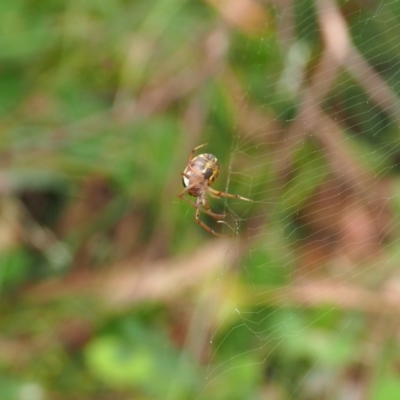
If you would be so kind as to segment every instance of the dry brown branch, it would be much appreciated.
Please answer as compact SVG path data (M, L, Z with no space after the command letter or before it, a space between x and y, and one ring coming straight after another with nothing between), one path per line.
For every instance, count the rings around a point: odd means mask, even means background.
M202 62L191 69L185 68L179 73L172 76L156 86L152 87L144 88L139 98L122 105L117 113L119 115L123 115L127 113L125 118L129 120L138 116L146 116L163 111L167 106L197 90L204 82L212 76L216 75L223 66L228 45L228 37L224 27L218 27L207 36L202 44L203 54L201 58Z
M256 1L252 0L205 0L219 12L224 19L241 30L248 34L257 34L263 32L267 26L272 22L266 10Z
M276 0L274 2L276 7L279 7L282 16L277 23L277 33L281 43L287 48L289 47L295 37L295 14L293 6L293 0Z
M297 117L290 127L282 144L276 153L276 169L278 178L283 178L289 170L294 153L307 135L311 132L315 130L315 125L324 99L331 89L334 83L341 64L347 55L349 44L345 23L336 5L330 0L317 1L320 24L325 46L322 53L320 62L314 71L312 78L308 87L304 89L301 95L300 110Z
M130 307L141 302L150 301L159 301L170 303L191 291L196 291L206 286L210 288L218 286L217 279L220 273L228 267L237 256L234 240L217 240L210 243L190 255L169 260L165 260L150 264L137 261L123 262L104 272L85 274L77 274L67 279L51 280L35 285L26 291L25 296L39 303L56 300L61 297L89 296L98 300L107 306L115 308ZM393 314L400 314L400 298L399 283L394 277L378 291L369 290L339 279L326 279L322 280L302 279L290 286L275 288L258 288L257 303L261 305L270 304L277 306L286 306L292 304L312 307L326 304L345 309L359 310L371 313L387 312ZM253 292L246 295L244 290L245 303L253 304ZM232 276L224 271L225 285Z
M400 293L397 289L393 290L392 284L384 287L379 291L371 291L341 280L334 279L314 280L311 279L307 280L304 279L295 284L289 286L285 288L266 288L260 291L257 297L259 305L273 304L276 306L290 306L319 307L326 305L347 310L362 311L367 313L378 314L384 313L400 315Z
M304 141L311 134L316 138L326 157L334 178L338 180L341 193L347 192L347 196L356 196L353 201L366 208L369 215L365 222L371 221L375 226L374 230L364 245L372 241L377 245L390 234L393 228L392 223L392 211L388 203L389 194L385 193L382 186L375 176L357 163L356 158L346 144L346 138L338 124L325 114L321 105L334 84L339 69L348 59L349 53L352 48L345 21L336 5L330 0L317 2L320 24L325 46L319 63L313 74L308 87L304 89L299 114L288 130L285 140L277 150L275 164L277 172L277 179L285 178L292 170L291 166L294 153ZM389 96L389 103L384 104L388 106L392 104ZM280 188L281 184L277 183L274 187ZM366 68L364 64L360 62L360 66ZM320 210L324 210L324 204Z
M272 113L258 107L249 100L243 87L232 70L227 70L223 77L225 83L225 87L229 89L230 94L229 99L237 120L238 128L241 133L244 140L253 140L260 143L265 143L270 145L274 145L280 142L284 129Z
M352 75L359 83L370 97L371 101L382 108L382 110L386 112L398 123L400 122L399 117L400 112L399 99L396 95L390 88L383 78L373 69L354 46L350 46L348 57L345 58L344 65Z
M88 296L96 298L109 306L118 307L131 306L142 301L159 301L168 302L195 288L199 288L210 279L215 279L222 270L231 264L233 260L237 255L234 241L218 240L209 243L192 254L175 259L163 260L156 262L141 262L137 260L126 261L113 266L106 271L97 273L81 274L77 273L67 279L51 280L36 285L27 290L26 295L33 301L50 301L62 297Z
M382 238L388 235L394 229L392 222L392 210L388 201L389 197L389 193L385 193L384 187L375 176L357 163L354 156L350 151L346 145L346 140L342 130L331 118L321 113L317 121L315 133L322 147L329 163L336 176L348 187L350 187L352 192L357 194L359 201L370 209L374 213L376 218L379 222Z

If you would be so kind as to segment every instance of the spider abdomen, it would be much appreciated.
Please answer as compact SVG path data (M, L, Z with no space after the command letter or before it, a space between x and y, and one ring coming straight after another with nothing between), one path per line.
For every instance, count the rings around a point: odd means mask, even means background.
M201 187L205 184L211 186L217 177L219 173L219 163L216 157L213 154L205 153L197 156L192 159L189 164L186 168L183 175L183 186L186 187L193 185L195 186L187 192L191 195L196 197L199 196L199 191Z

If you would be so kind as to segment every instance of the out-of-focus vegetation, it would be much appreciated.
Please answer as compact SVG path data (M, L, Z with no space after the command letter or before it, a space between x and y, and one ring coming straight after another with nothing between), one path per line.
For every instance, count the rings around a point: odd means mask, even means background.
M400 11L397 1L297 1L215 0L103 1L1 0L0 9L0 400L89 399L205 399L209 400L262 399L395 399L399 391L400 332L398 325L400 296L398 212L400 208L399 143L399 49ZM214 187L255 199L254 205L236 200L212 200L212 209L224 213L235 234L233 238L217 239L195 224L194 209L176 198L182 189L181 176L191 149L201 143L221 161L221 173ZM206 223L229 234L230 229L202 215Z

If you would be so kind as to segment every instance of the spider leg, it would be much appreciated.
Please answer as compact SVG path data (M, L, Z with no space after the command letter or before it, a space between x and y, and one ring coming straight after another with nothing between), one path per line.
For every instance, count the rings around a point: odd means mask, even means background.
M201 148L207 145L209 143L205 143L203 144L198 146L193 149L192 150L190 154L187 166L187 168L189 168L194 175L197 175L198 172L192 167L191 162L193 158L196 151ZM189 175L183 172L182 175L189 179L190 179Z
M205 213L209 215L218 220L224 219L226 216L226 214L217 214L211 211L210 206L206 201L202 206L201 210Z
M201 221L199 217L200 213L200 208L197 208L195 215L195 219L197 224L199 224L203 229L212 234L218 237L230 237L233 235L222 234L218 233L215 231L202 221ZM225 222L220 220L216 222L221 223L227 224Z
M196 208L201 210L215 219L218 220L224 219L226 215L224 214L218 214L211 211L208 203L204 204L205 205L195 203L191 201L186 197L184 195L190 191L190 189L191 189L197 185L196 181L195 183L192 184L184 188L180 194L178 194L178 197L182 200L183 200L192 206ZM183 177L184 176L186 174L182 173Z
M217 199L221 198L220 197L214 194L210 191L208 191L208 193L210 196L211 197Z
M192 188L196 187L199 183L196 181L191 184L185 187L179 195L178 193L178 196L179 198L188 202L193 206L197 208L199 207L199 205L195 203L188 200L189 199L184 198L184 194L189 192ZM180 174L185 177L189 178L191 177L183 172Z
M197 209L209 215L215 219L217 220L221 220L225 218L227 216L224 214L217 214L213 212L209 209L209 206L207 207L197 204L191 201L186 197L182 196L185 194L183 193L180 194L182 195L178 195L178 197Z
M190 175L184 172L181 172L181 174L182 176L187 178L188 179L192 178L190 176ZM197 172L189 165L188 164L188 168L195 172ZM194 185L196 184L192 185L190 186L192 187L196 186Z
M221 191L217 191L213 189L210 187L208 187L208 191L211 197L224 197L240 199L245 201L254 202L253 200L246 198L236 194L231 194Z
M190 165L191 160L192 160L194 155L197 150L207 145L209 143L205 143L203 144L198 146L193 149L192 150L189 157L188 165Z

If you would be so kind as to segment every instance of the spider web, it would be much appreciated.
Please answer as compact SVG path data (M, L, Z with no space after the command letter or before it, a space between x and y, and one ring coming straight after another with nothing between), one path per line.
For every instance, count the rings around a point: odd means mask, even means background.
M361 3L349 1L340 5L332 1L283 3L272 8L277 26L277 37L262 37L256 40L261 48L269 52L266 63L255 66L253 74L265 73L265 87L255 87L240 80L240 67L229 77L236 124L225 191L254 199L254 204L240 204L239 200L225 200L225 209L234 221L234 229L242 238L227 251L235 258L233 270L224 270L219 291L220 312L216 328L211 340L211 356L203 391L198 398L205 398L225 381L237 380L230 398L316 399L373 398L390 398L398 387L394 366L398 361L398 324L390 321L398 311L398 223L396 214L398 186L399 122L397 40L399 9L397 1ZM234 280L234 293L227 294L225 282ZM251 392L253 381L263 381L258 392ZM255 106L252 97L264 98L260 106ZM242 55L245 60L248 52L243 44ZM320 48L316 55L315 42Z
M245 399L396 399L399 392L399 222L399 68L400 6L398 1L320 0L245 0L82 2L63 4L7 0L0 5L2 146L0 225L2 311L0 345L0 396L27 398L107 398L240 400ZM212 211L226 214L226 224L218 224L203 213L201 219L234 238L216 238L194 223L194 208L176 198L182 190L181 174L191 149L206 142L203 150L217 155L222 167L214 188L253 199L254 203L231 198L210 199Z

